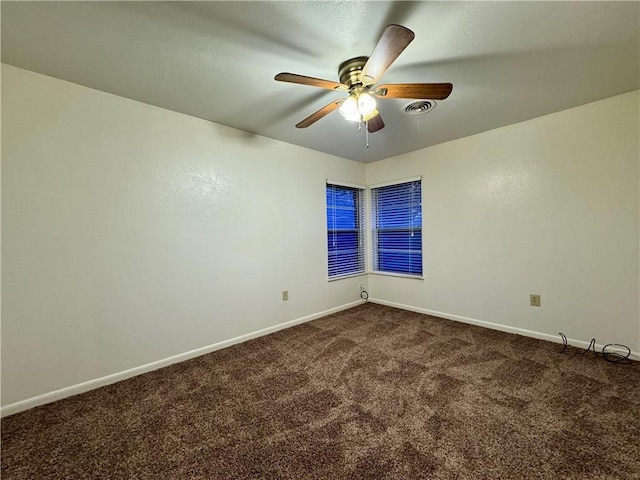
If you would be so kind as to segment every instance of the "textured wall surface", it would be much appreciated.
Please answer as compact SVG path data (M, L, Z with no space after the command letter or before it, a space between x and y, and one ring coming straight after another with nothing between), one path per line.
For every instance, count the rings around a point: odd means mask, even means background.
M617 342L640 351L639 286L639 97L637 91L368 165L368 184L415 175L423 175L424 281L371 275L370 288L376 298L392 303L552 335L563 332L570 338L588 341L595 336L599 343ZM541 294L542 307L529 306L529 294Z
M549 335L562 331L571 338L623 343L640 350L639 294L638 91L368 165L352 162L3 65L2 75L2 406L34 398L349 304L358 300L358 283L364 282L373 298L401 306ZM424 207L425 280L414 280L373 275L327 283L324 179L371 185L422 174ZM527 305L530 292L543 296L540 309ZM289 290L289 302L282 302L280 293Z
M326 258L325 179L330 178L364 184L364 165L250 134L4 65L2 69L2 279L2 405L115 373L359 300L358 283L367 279L362 277L328 283ZM280 300L283 289L289 290L289 302Z

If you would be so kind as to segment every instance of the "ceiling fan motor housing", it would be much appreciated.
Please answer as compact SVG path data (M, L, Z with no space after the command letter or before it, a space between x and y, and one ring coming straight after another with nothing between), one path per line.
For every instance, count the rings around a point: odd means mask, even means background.
M355 85L362 84L361 73L368 59L366 56L361 56L350 59L343 62L339 65L338 72L340 83L346 85L350 88Z

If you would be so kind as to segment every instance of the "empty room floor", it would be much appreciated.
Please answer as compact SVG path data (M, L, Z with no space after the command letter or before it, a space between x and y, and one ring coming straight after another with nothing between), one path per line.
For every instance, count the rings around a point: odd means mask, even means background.
M614 364L592 354L571 348L560 354L561 345L369 303L77 396L8 417L2 420L2 479L116 478L203 479L598 479L640 478L640 363Z

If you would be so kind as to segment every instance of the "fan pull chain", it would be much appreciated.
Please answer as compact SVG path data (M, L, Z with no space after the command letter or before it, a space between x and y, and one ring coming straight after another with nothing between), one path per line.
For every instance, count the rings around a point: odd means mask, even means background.
M369 121L365 122L365 146L368 150L369 146L369 135L368 122Z

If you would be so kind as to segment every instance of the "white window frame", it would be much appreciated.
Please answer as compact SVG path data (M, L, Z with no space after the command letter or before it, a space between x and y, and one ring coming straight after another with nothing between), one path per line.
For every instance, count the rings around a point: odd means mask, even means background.
M327 270L328 281L334 281L352 277L365 275L368 274L367 249L367 214L366 210L367 200L367 187L362 185L327 179L325 183L325 215L327 211L326 198L326 188L330 185L355 189L359 190L358 200L359 204L356 207L358 218L358 223L357 227L358 233L358 255L362 260L362 270L351 272L344 274L330 276ZM327 262L327 268L329 268L329 250L327 247L327 253L325 257ZM328 224L328 219L326 219L325 225ZM328 226L327 227L327 236L328 234Z
M422 187L422 176L416 176L407 178L379 183L374 185L368 186L368 205L369 209L368 216L370 223L368 230L370 237L369 241L368 254L369 273L377 275L389 276L413 279L424 280L424 230L422 224L420 228L421 242L421 266L422 274L410 274L406 273L377 270L374 267L376 263L377 254L376 239L377 238L376 231L375 208L373 204L374 195L373 190L383 187L412 182L420 181L421 185L421 205L423 205L424 197Z

